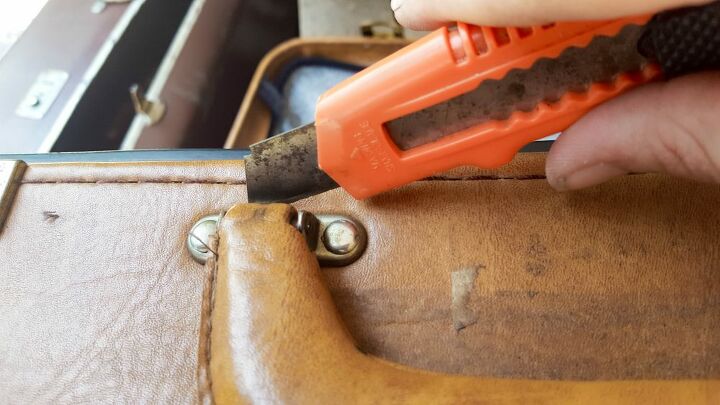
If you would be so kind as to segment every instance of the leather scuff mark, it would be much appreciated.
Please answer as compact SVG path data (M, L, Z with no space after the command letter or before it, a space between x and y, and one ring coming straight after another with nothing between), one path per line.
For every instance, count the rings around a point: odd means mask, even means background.
M60 218L60 216L57 212L53 211L43 211L43 215L45 222L50 223L54 223L56 220Z
M451 283L452 299L451 310L454 329L458 332L478 322L478 318L474 311L470 308L469 304L476 281L481 269L485 267L480 265L466 268L456 271L451 274Z

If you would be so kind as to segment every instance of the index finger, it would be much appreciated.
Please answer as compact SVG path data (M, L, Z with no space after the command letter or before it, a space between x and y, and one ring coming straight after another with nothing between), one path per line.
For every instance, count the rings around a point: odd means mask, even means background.
M563 21L599 20L652 13L678 7L705 4L709 0L505 0L392 0L391 4L397 20L406 27L419 30L428 30L457 21L479 25L500 26L528 26Z

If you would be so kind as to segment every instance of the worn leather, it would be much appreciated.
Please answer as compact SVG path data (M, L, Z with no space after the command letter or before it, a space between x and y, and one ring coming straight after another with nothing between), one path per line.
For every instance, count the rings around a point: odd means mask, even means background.
M563 382L478 378L432 374L407 368L374 358L359 351L343 324L323 279L317 261L300 233L290 225L293 209L286 205L261 205L243 204L233 208L223 218L218 236L219 246L211 322L209 367L213 399L219 404L256 403L337 403L340 398L351 399L355 403L444 403L451 404L471 402L514 403L652 404L663 403L708 403L720 401L720 380L708 381Z
M338 189L294 205L318 213L339 213L356 217L368 229L369 249L357 263L341 269L323 269L321 273L342 321L362 353L428 371L486 377L549 380L699 380L720 378L720 247L718 243L720 187L653 175L630 176L584 192L560 194L550 190L542 176L543 157L524 154L511 166L499 171L461 170L358 203ZM188 231L196 219L246 201L244 170L240 162L160 164L30 165L0 241L0 393L6 402L196 402L208 386L201 369L207 328L201 318L212 294L211 272L192 261L183 244ZM453 291L453 274L467 275L474 268L478 277Z
M363 352L376 354L400 363L434 371L499 377L553 379L720 378L720 213L717 208L720 187L649 175L627 177L590 190L563 194L552 191L545 181L521 176L515 179L488 177L420 182L365 202L356 202L331 194L295 205L301 209L348 213L355 216L369 229L369 252L349 268L323 272L344 319ZM476 321L460 331L453 327L452 274L471 267L479 270L466 306Z
M218 212L245 199L243 166L235 161L210 163L31 165L27 170L5 228L0 234L0 396L2 403L194 403L199 395L196 374L200 308L206 275L203 267L192 260L185 249L185 239L194 221L205 215Z

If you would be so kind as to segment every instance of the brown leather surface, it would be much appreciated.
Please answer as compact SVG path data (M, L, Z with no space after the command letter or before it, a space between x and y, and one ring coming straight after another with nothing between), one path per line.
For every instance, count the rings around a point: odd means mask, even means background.
M720 188L657 176L631 176L585 192L558 194L542 180L497 180L483 176L473 180L421 182L363 203L338 198L338 194L328 194L315 201L295 204L303 209L351 213L367 226L370 237L368 253L350 268L324 272L341 313L362 351L428 370L487 376L549 379L720 378L720 216L716 203L720 198ZM453 328L451 274L469 268L479 269L466 306L477 322L459 331Z
M76 403L80 402L169 403L194 403L197 397L196 367L200 310L205 272L202 266L192 261L185 248L185 238L194 221L205 215L218 212L245 198L242 164L222 162L202 164L31 165L26 174L6 227L0 235L0 395L3 403Z
M568 403L599 404L714 403L720 400L720 381L567 382L487 379L433 374L392 364L361 353L344 327L321 275L320 269L304 238L289 224L294 211L290 206L242 204L233 208L223 218L218 235L219 245L211 321L209 368L213 398L219 404L256 403L337 403L340 398L350 399L355 403L474 403L486 401L496 403Z
M542 159L526 154L515 165L498 172L456 171L361 203L336 190L295 205L313 212L351 214L369 229L369 250L355 265L322 271L342 319L362 352L425 370L481 376L570 380L660 379L720 378L720 247L718 243L720 187L655 176L632 176L585 192L557 194L542 179ZM158 164L30 165L0 242L0 394L9 402L66 402L116 400L131 402L193 402L198 398L198 353L204 285L209 274L185 252L184 240L194 220L246 200L242 163L215 162L204 164ZM477 278L468 284L453 307L452 273L477 268ZM455 330L458 315L464 316L465 329Z

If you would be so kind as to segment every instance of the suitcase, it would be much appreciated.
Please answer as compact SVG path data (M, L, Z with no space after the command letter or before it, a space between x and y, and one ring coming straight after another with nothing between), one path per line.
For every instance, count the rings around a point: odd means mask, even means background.
M589 190L560 195L544 181L544 153L522 153L509 165L497 170L459 169L359 202L338 189L288 205L248 205L243 162L238 160L31 164L11 177L6 163L5 202L6 222L0 234L0 354L0 391L8 402L338 403L653 403L712 404L720 402L720 283L718 236L720 187L657 175L632 175ZM297 55L331 56L360 64L402 45L388 40L306 38L281 46L262 63L239 114L227 145L242 148L270 134L271 111L254 90ZM337 261L344 248L326 228L340 220L352 239L349 257ZM302 226L315 217L322 221L318 227Z
M330 403L346 397L361 402L491 402L718 403L720 368L720 273L717 268L718 187L653 175L630 176L587 191L558 195L542 180L543 154L524 154L502 171L455 173L420 182L366 201L355 201L339 190L297 202L296 209L351 218L367 230L367 251L348 266L319 268L301 234L289 225L291 208L247 206L243 166L239 161L78 164L31 164L22 176L0 239L0 289L0 374L2 395L8 403L139 402L275 402ZM193 225L206 215L222 213L213 260L204 265L196 263L185 245ZM407 367L427 370L418 374Z

